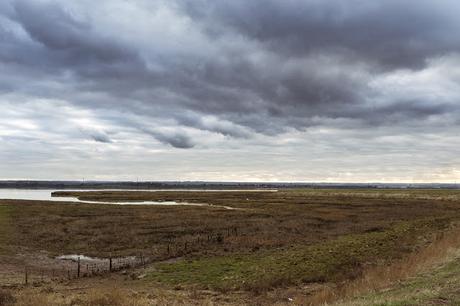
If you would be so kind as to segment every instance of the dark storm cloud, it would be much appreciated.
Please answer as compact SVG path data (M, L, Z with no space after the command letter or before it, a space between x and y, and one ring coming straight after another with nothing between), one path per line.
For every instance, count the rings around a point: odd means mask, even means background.
M104 143L111 143L113 142L110 138L105 132L96 130L85 129L81 129L81 131L84 135L97 142Z
M148 134L152 136L159 141L163 143L171 146L175 148L184 149L189 149L194 147L195 145L190 137L185 134L181 133L177 131L156 131L148 130L147 133Z
M406 97L397 90L382 89L372 84L404 69L415 73L431 67L433 60L457 54L460 49L459 23L456 13L460 7L456 1L366 1L362 0L344 1L292 0L284 1L202 0L166 2L156 1L153 8L148 2L118 3L137 9L143 16L129 15L131 29L117 19L124 17L110 12L110 2L73 4L60 1L35 1L19 0L0 5L3 21L0 25L0 58L4 71L12 72L1 77L0 90L23 91L29 95L62 99L77 105L99 110L116 109L127 113L146 116L153 121L167 119L183 127L188 127L236 138L249 138L255 133L274 135L292 128L302 129L340 119L357 121L357 127L391 124L400 125L402 131L408 121L421 120L434 116L459 113L455 94L440 101L432 97ZM196 143L182 133L149 132L159 141L180 148L192 148ZM113 118L115 122L126 123L124 118ZM158 24L165 28L154 32ZM157 24L148 24L158 18ZM166 10L169 15L160 16ZM98 141L105 139L91 137Z
M185 126L194 127L202 130L215 132L227 136L238 138L248 138L250 135L249 131L248 131L242 127L238 126L227 121L220 120L214 117L203 117L191 114L184 114L177 117L178 123Z
M459 24L456 17L456 12L460 7L457 1L450 0L442 1L423 0L403 1L394 0L378 1L353 0L349 1L337 0L327 1L307 0L292 0L284 1L268 0L250 1L200 0L182 2L187 13L201 21L209 33L217 36L227 32L229 28L252 39L258 40L271 49L289 56L304 56L305 54L317 52L343 53L355 59L366 60L390 68L415 68L423 66L427 58L458 51L460 46L460 39L454 37L450 34L459 30Z
M50 51L55 58L65 60L64 64L76 65L88 62L92 64L100 64L129 61L136 59L136 55L114 41L94 33L94 26L84 20L80 20L67 11L59 4L54 3L36 4L27 1L17 1L14 6L17 20L27 32L33 40L41 44Z
M90 135L93 140L97 142L106 143L111 143L112 141L105 135Z

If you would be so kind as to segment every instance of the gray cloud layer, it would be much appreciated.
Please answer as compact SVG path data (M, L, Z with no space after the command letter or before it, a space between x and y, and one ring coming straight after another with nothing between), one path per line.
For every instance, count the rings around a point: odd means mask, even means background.
M148 151L169 148L187 149L214 157L217 152L247 151L249 156L259 150L273 150L301 163L306 161L294 152L308 151L318 139L311 133L326 135L317 154L322 155L334 152L338 158L353 147L358 156L364 149L378 161L382 153L381 138L419 140L419 162L413 176L429 168L432 142L448 147L447 164L436 168L440 172L457 173L456 147L445 143L457 129L460 121L460 36L459 3L453 0L384 1L342 0L233 1L215 0L135 1L106 1L10 0L0 3L0 103L12 112L2 115L4 131L0 139L13 152L17 150L11 137L31 137L31 131L16 123L26 121L43 133L32 137L49 146L51 134L63 134L53 144L85 138L113 148L129 144L137 138L136 146ZM323 176L317 173L295 174L296 166L278 178L301 179L334 179L334 174ZM58 115L63 109L80 118L58 133L49 122L70 119ZM42 120L33 114L24 114L25 105L45 109L60 119ZM389 163L379 169L397 179ZM342 162L341 172L350 172L350 167ZM191 165L202 168L206 165L191 161ZM273 162L267 157L267 174ZM404 148L404 143L396 142L391 145ZM47 108L58 103L59 109ZM214 169L206 178L213 178ZM335 144L345 141L340 148ZM288 139L287 144L279 139Z

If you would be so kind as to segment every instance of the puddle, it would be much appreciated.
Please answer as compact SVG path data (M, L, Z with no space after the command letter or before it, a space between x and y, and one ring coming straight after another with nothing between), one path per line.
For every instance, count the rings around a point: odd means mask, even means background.
M106 262L110 259L109 258L105 258L91 257L84 255L71 254L69 255L62 255L55 258L58 260L69 261L78 262L78 258L82 262L86 262L97 263ZM115 257L111 259L115 261L118 260L134 261L137 258L133 256L128 256L130 257Z
M56 259L61 260L78 261L79 258L80 260L81 261L87 261L96 262L103 261L103 259L99 258L91 257L83 255L79 255L73 254L75 255L64 255L56 257Z

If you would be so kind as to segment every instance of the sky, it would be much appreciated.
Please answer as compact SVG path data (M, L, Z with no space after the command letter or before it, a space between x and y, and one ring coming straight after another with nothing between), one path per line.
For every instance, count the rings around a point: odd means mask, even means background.
M0 5L0 179L127 180L292 181L321 182L454 182L460 179L460 2L456 0L231 0L78 0L1 0Z

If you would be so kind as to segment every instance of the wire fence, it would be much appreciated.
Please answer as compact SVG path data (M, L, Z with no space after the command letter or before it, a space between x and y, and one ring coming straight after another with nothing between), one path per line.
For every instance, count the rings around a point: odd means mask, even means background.
M42 267L38 264L32 264L24 266L24 272L23 279L19 282L25 285L43 283L55 281L65 281L83 278L101 276L111 273L133 269L140 268L145 268L151 263L164 261L169 259L178 258L203 249L207 246L216 245L225 245L229 237L241 235L240 231L235 227L231 227L220 231L204 233L187 238L182 237L178 238L172 238L166 243L153 247L151 251L140 254L136 256L99 258L91 258L84 256L73 255L67 259L65 256L53 265L48 264Z

